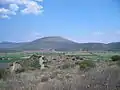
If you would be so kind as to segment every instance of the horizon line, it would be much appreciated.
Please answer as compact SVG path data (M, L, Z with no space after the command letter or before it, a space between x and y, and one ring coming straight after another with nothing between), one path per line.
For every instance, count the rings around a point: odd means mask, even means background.
M79 41L66 38L65 38L61 36L42 36L44 37L37 38L33 40L30 40L26 41L28 40L24 41L8 41L10 40L6 41L7 40L3 41L0 41L0 43L27 43L32 42L36 40L41 39L47 37L60 37L64 39L69 40L76 43L101 43L105 44L114 43L120 42L120 41L114 42L115 41L107 42L100 42L96 41L88 42L90 41L86 42L79 42Z

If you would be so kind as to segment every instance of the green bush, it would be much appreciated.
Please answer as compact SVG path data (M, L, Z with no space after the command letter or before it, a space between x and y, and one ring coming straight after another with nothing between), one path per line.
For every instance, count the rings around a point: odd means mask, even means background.
M83 69L89 69L95 67L95 63L93 61L89 60L86 60L79 63L80 70L81 69L85 70Z
M38 62L37 60L33 62L30 66L38 69L42 66L39 65L39 60Z
M85 60L81 57L78 59L83 60Z
M79 65L80 63L80 61L76 61L75 64L75 65Z
M20 73L25 72L25 69L19 69L14 72L16 73Z
M78 56L76 56L77 61L80 57Z
M111 57L112 61L119 61L120 60L120 56L119 55L115 55Z
M75 61L75 58L72 58L73 61Z

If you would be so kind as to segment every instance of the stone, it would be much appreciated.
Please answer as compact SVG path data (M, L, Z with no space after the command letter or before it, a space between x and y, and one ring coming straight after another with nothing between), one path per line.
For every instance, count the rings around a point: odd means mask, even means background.
M11 66L10 71L12 72L16 72L17 70L21 70L22 68L22 67L19 63L15 62L13 62L13 66Z

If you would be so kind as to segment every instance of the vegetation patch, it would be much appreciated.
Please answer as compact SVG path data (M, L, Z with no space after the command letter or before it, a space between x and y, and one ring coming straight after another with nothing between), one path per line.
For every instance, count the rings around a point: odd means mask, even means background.
M73 61L75 61L75 58L72 58Z
M5 79L8 75L8 73L10 72L5 69L0 69L0 79Z
M19 69L15 71L16 74L20 73L25 72L25 69L21 68L23 69Z
M76 60L75 65L79 65L81 61L77 61Z
M120 56L119 55L115 55L111 57L112 61L120 61Z
M68 63L64 63L63 66L62 64L60 68L63 69L73 68L75 65L75 64Z
M53 60L58 60L55 58L53 58Z
M95 67L95 63L91 60L86 60L79 63L79 65L80 69L83 70L93 68Z
M47 76L42 76L41 81L42 82L47 82L49 79L49 77Z
M39 65L39 61L35 60L31 65L31 67L38 68L38 69L42 66Z

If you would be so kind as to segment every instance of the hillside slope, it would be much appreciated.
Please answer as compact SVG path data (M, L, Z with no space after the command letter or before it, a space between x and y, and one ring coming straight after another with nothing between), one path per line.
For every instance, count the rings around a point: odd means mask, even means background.
M18 43L8 42L4 42L0 43L0 50L2 49L3 52L5 48L5 51L7 51L7 49L12 50L12 49L15 50L33 50L48 49L54 49L60 51L67 51L78 50L82 49L83 50L90 50L95 51L99 50L101 51L105 50L120 51L120 42L108 43L109 44L99 43L80 43L74 42L70 40L66 39L62 37L56 36L52 36L48 37L44 37L30 42Z
M21 47L18 48L21 48L23 50L38 50L42 48L43 49L51 49L49 48L55 49L59 49L63 48L67 50L72 50L78 47L80 45L78 43L65 39L61 37L55 36L53 37L46 37L39 39L33 41L26 44Z

